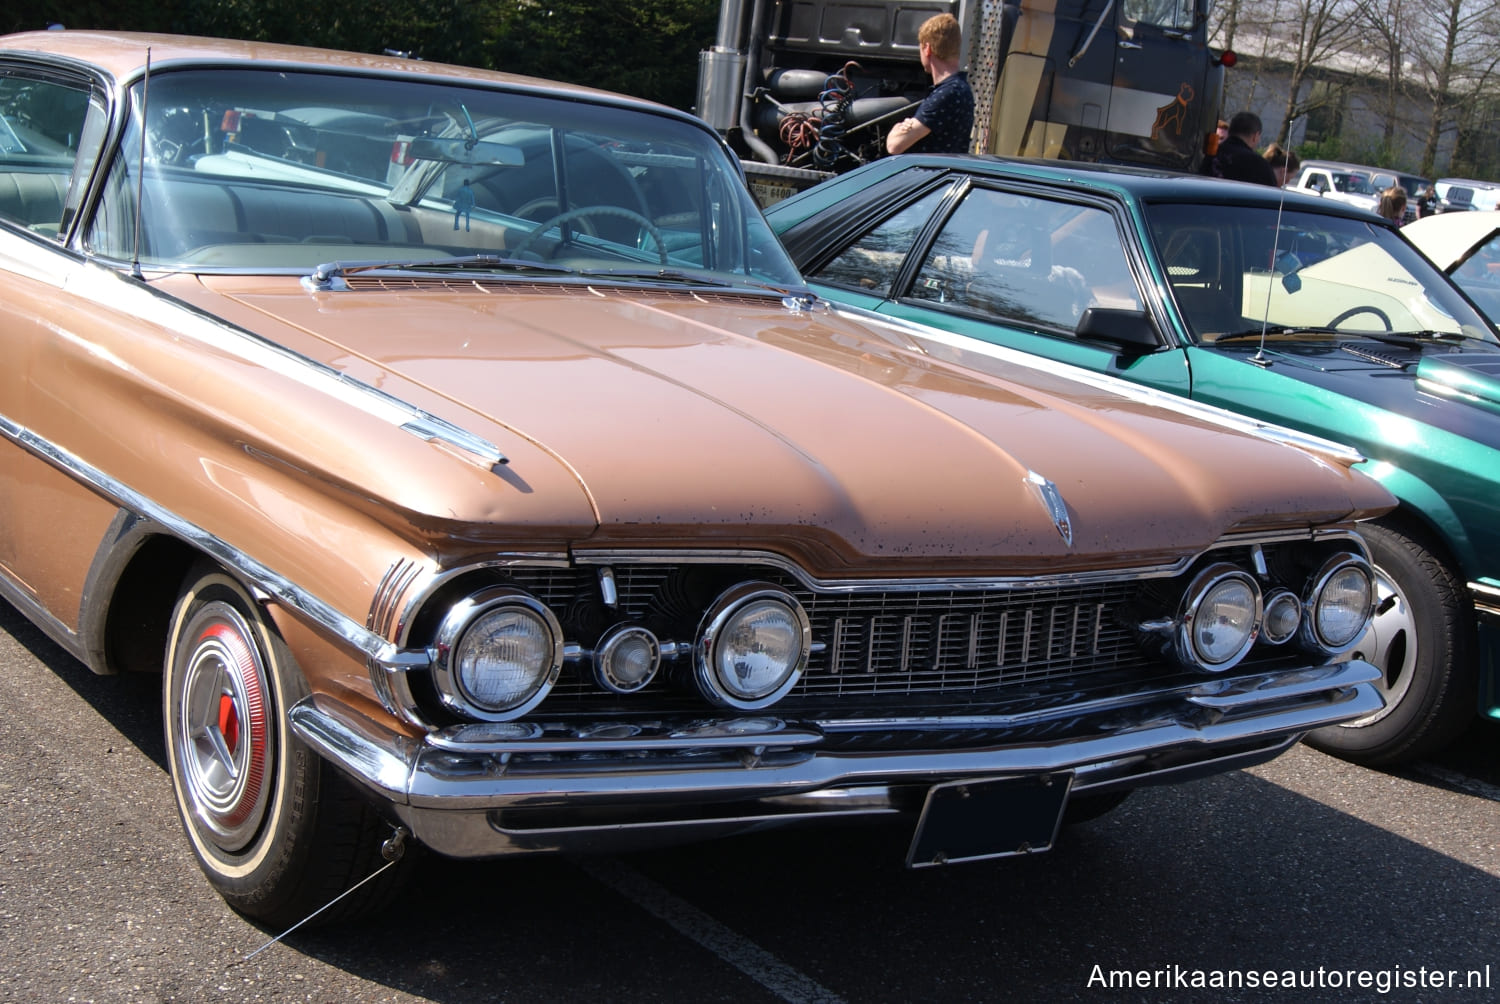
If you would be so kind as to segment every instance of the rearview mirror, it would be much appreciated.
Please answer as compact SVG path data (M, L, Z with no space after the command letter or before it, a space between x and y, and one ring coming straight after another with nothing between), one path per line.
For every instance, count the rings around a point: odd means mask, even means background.
M469 165L510 166L523 166L525 162L524 152L519 148L509 145L455 138L417 137L408 142L407 155L414 159Z

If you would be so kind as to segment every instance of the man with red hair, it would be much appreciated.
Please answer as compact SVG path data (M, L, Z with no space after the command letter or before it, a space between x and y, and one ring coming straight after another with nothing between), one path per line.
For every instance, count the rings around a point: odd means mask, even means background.
M891 155L904 152L945 153L967 152L973 125L974 97L965 73L958 69L961 49L961 31L958 21L950 14L939 14L928 19L919 27L918 40L922 66L932 77L933 87L913 116L897 123L887 136L886 149Z

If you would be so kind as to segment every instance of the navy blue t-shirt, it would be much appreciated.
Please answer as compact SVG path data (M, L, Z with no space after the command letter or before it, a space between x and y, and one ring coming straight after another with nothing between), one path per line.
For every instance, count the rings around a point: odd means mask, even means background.
M963 153L968 151L973 126L974 98L965 72L957 72L936 85L922 102L914 117L931 131L910 148L911 152L934 153Z

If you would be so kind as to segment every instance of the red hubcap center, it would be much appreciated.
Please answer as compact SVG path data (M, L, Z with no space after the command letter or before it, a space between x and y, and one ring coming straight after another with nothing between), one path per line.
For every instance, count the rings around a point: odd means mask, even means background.
M237 748L240 728L238 715L232 697L227 694L220 695L218 714L218 727L228 749L232 752Z

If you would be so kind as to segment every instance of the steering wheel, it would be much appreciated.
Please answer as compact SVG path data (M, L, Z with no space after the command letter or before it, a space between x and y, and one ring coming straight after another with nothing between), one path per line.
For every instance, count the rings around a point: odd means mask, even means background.
M1375 306L1362 305L1349 308L1338 315L1328 324L1329 328L1337 329L1341 323L1353 317L1366 313L1372 314L1377 317L1384 326L1384 330L1389 332L1395 330L1387 314Z
M596 205L575 208L555 215L539 224L514 248L508 251L513 257L520 257L544 233L564 222L580 217L595 215L608 215L617 216L638 224L649 234L656 244L661 266L669 265L663 233L650 219L632 210L612 205Z

